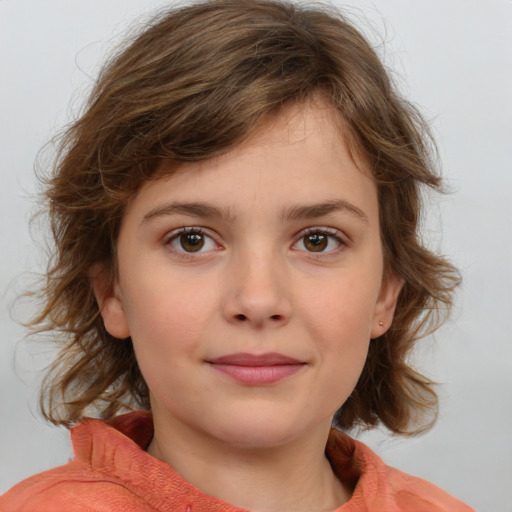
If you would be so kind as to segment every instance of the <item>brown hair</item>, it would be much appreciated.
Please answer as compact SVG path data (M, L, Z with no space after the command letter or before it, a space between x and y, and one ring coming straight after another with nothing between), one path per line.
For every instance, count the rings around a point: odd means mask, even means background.
M371 342L367 362L356 388L335 417L335 425L345 429L358 425L374 426L380 421L395 433L409 433L429 425L426 413L436 411L437 399L431 382L408 366L407 357L416 340L435 329L449 309L459 273L445 260L425 249L418 235L422 185L437 189L442 185L431 161L432 144L427 127L416 109L398 96L380 60L363 36L338 12L331 8L301 6L270 0L212 0L165 11L108 62L101 73L82 116L64 133L54 168L46 184L46 196L55 246L43 289L43 306L31 325L36 332L53 331L61 349L45 380L40 402L45 417L54 423L69 425L81 419L93 406L101 417L111 417L126 407L148 407L148 390L136 362L130 338L120 343L105 330L90 282L90 271L98 261L107 265L113 283L116 273L116 242L125 205L147 179L158 179L161 160L198 161L225 152L251 135L272 114L289 101L305 101L319 95L339 112L356 152L369 163L378 187L382 236L386 268L400 276L404 282L392 327L379 340Z

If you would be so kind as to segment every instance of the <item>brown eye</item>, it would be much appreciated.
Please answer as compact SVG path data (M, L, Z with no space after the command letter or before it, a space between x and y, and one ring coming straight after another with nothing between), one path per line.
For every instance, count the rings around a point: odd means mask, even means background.
M307 235L303 238L305 247L308 251L315 252L323 252L327 248L328 242L328 236L324 234L320 233L316 233Z
M205 243L205 236L201 233L184 233L179 237L179 241L181 248L187 252L195 252L200 251L203 247Z
M334 254L345 246L343 239L339 235L339 231L328 228L311 228L306 230L293 246L295 250L305 251L307 253L316 253L320 255L320 253L327 255L330 254Z
M190 227L192 228L184 228L171 233L165 243L176 253L180 254L197 255L218 249L218 245L212 237L207 234L200 228Z

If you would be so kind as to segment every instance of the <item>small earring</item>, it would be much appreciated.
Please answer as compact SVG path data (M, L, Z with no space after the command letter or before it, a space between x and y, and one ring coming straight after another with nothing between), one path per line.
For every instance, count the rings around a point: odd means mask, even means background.
M383 327L384 326L384 322L383 321L379 321L379 326Z

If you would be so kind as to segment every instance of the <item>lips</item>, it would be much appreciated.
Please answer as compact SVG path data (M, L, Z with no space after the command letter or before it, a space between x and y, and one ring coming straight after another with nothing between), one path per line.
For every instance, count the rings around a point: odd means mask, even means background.
M212 368L241 383L248 385L259 385L272 384L295 374L301 370L306 366L305 362L277 353L270 353L259 355L244 353L237 353L223 356L207 361Z

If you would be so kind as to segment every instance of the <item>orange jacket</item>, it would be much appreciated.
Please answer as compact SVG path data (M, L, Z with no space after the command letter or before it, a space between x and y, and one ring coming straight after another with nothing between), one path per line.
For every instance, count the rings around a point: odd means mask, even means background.
M6 512L243 512L243 510L204 494L182 478L168 465L149 455L144 450L152 437L153 427L151 413L147 411L139 411L116 417L109 422L92 419L85 420L70 431L76 458L67 464L24 480L0 497L0 511ZM327 443L327 453L335 471L343 480L354 485L353 497L336 512L475 512L470 508L429 482L408 475L385 465L381 459L363 444L333 429Z

